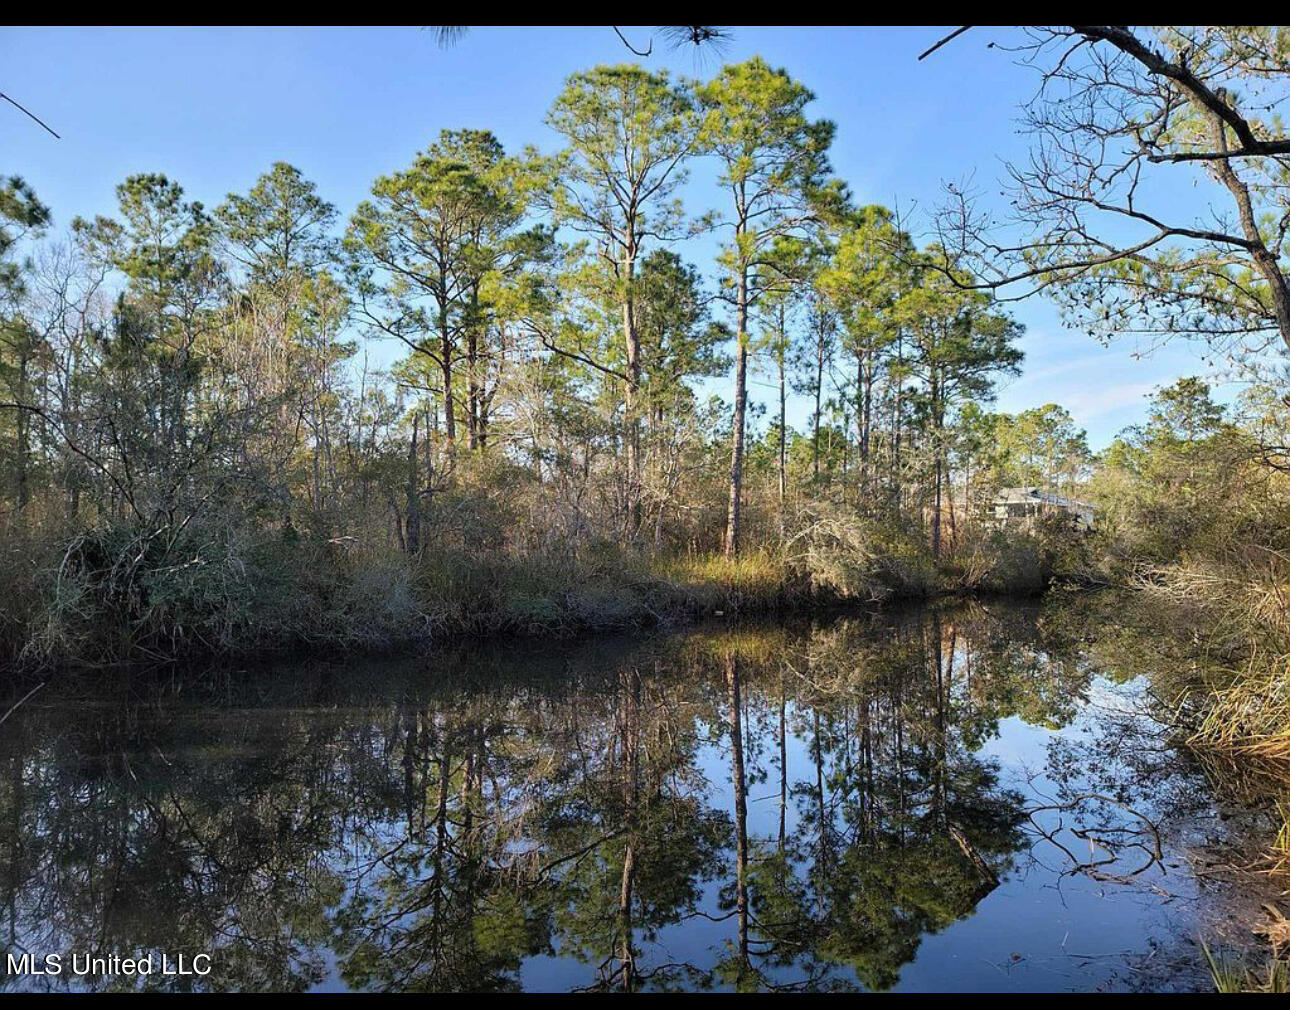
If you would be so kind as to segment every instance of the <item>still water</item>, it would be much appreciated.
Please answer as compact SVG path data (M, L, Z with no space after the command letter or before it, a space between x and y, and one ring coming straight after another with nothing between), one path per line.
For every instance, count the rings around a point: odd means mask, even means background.
M1222 870L1263 815L1259 806L1173 746L1144 666L1153 650L1075 602L1037 606L963 605L774 625L725 625L563 646L528 643L464 648L430 660L343 660L143 678L104 674L55 679L0 727L0 933L6 954L62 955L61 976L4 976L0 989L543 990L631 989L928 990L1188 989L1209 984L1197 942L1240 943L1260 896ZM210 955L209 975L73 974L72 957Z

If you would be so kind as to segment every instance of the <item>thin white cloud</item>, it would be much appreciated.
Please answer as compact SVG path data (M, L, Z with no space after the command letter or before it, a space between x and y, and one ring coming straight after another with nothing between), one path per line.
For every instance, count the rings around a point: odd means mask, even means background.
M1133 382L1093 388L1074 388L1067 391L1061 402L1081 424L1127 408L1141 408L1144 401L1159 385L1155 382Z
M1075 373L1097 370L1104 373L1109 369L1131 366L1137 364L1130 354L1108 350L1101 353L1096 353L1062 361L1034 369L1026 368L1023 374L1011 384L1014 389L1055 378L1065 377ZM1042 354L1036 353L1034 357L1039 358Z

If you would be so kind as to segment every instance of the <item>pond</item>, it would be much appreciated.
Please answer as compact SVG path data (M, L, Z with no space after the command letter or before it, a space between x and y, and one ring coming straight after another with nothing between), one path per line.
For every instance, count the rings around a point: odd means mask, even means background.
M1257 791L1233 785L1173 745L1145 667L1153 642L1105 631L1112 606L1053 600L1043 604L970 603L774 624L718 624L644 637L457 647L434 659L342 660L146 677L106 674L59 677L16 709L0 730L0 931L7 955L61 956L62 973L6 975L4 989L533 990L1055 990L1203 988L1210 984L1198 942L1240 946L1263 896L1247 876L1228 872L1246 839L1267 827ZM124 974L88 958L148 957L151 974ZM206 974L161 974L162 959L208 957Z

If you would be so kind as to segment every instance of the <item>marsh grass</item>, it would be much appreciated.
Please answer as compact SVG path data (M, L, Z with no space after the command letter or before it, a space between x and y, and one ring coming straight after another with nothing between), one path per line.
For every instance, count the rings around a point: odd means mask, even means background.
M1192 714L1188 742L1195 748L1243 755L1290 768L1290 599L1287 595L1290 573L1281 554L1268 554L1269 561L1257 568L1248 563L1190 560L1169 566L1140 569L1136 585L1171 610L1178 625L1187 625L1196 650L1212 657L1227 657L1202 676L1182 679L1181 689L1186 698L1185 710Z
M1278 833L1274 842L1274 851L1278 857L1278 870L1290 869L1290 803L1279 801L1277 806L1279 818L1281 822ZM1290 944L1290 931L1288 930L1286 938L1288 944Z
M603 544L583 545L580 550L522 552L491 546L472 550L429 545L415 556L354 541L288 540L276 535L247 535L243 530L193 529L162 560L145 559L125 573L119 559L130 554L112 528L67 542L25 545L0 572L0 662L22 667L93 666L294 650L384 650L421 646L445 637L509 634L555 637L682 623L707 616L766 613L803 605L822 596L776 554L754 551L731 561L718 556L656 557Z
M1235 675L1229 685L1209 687L1202 701L1203 717L1188 741L1194 746L1219 749L1256 756L1266 761L1282 764L1290 771L1290 657L1282 655L1266 658L1256 654Z
M1256 968L1244 963L1238 962L1212 950L1208 944L1202 942L1201 947L1216 991L1220 993L1290 993L1290 964L1273 954L1265 965Z
M472 634L507 633L565 636L591 631L623 629L682 622L706 616L766 613L804 604L813 598L809 588L792 569L768 553L755 552L733 560L711 555L655 559L603 545L592 550L560 556L498 554L471 556L455 552L428 552L416 563L415 594L436 632Z
M715 554L657 554L596 540L519 546L473 529L428 537L415 555L348 536L329 539L244 523L234 511L172 530L162 523L152 535L121 521L10 544L12 551L0 560L0 664L37 668L147 663L288 651L387 650L421 647L444 636L530 635L555 637L674 624L717 615L738 616L976 591L1033 593L1046 585L1033 543L981 542L966 563L962 549L935 560L912 532L835 512L818 516L783 543L749 549L734 559Z
M735 609L771 610L795 600L804 600L811 596L811 590L801 572L793 568L787 560L769 551L755 551L733 558L716 555L694 555L658 560L651 567L655 576L682 590L694 605L705 611L731 607Z

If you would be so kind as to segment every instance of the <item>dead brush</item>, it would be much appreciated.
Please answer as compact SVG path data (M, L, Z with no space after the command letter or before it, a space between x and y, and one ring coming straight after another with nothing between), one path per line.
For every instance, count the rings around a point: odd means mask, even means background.
M1280 825L1272 850L1275 862L1273 868L1274 872L1280 874L1290 872L1290 802L1278 801L1277 807ZM1290 949L1290 920L1280 915L1278 921L1277 934L1273 942L1279 947Z
M1227 686L1210 688L1202 707L1205 714L1188 741L1192 746L1224 750L1256 756L1270 762L1290 764L1290 655L1268 656L1256 650Z

